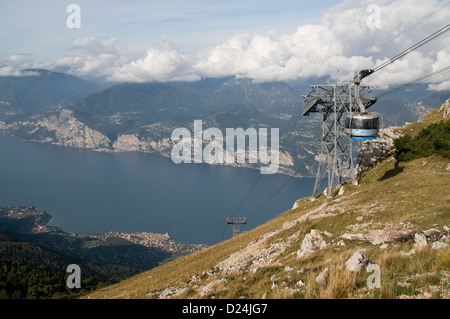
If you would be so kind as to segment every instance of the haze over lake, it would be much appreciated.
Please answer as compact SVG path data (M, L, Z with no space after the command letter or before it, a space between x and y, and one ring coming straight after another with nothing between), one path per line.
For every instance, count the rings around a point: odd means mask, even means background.
M232 231L231 225L226 226L226 218L231 215L260 175L260 170L201 164L175 164L169 159L150 154L133 152L121 153L104 153L23 141L17 138L0 133L0 206L19 206L32 205L49 213L53 218L50 224L59 227L68 232L88 234L112 231L123 232L142 232L169 233L174 240L186 243L197 243L212 244L231 237ZM251 229L291 208L297 199L311 195L314 182L312 178L293 178L280 174L263 176L248 200L234 216L239 217L249 217L289 178L288 184L261 210L242 227L243 231Z

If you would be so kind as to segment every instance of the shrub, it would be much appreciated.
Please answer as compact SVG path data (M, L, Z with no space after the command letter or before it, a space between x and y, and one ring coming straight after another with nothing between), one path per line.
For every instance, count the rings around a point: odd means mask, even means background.
M394 140L395 149L394 157L399 161L409 161L415 159L429 156L433 154L437 154L450 159L450 121L442 121L439 123L434 123L429 125L420 131L417 136L413 138L409 135L405 135L399 138Z

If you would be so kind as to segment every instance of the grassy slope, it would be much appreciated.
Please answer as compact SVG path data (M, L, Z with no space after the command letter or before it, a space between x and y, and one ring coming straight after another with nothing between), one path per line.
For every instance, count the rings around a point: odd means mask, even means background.
M114 285L89 294L89 298L139 298L158 297L159 293L168 287L185 288L176 297L187 298L198 297L213 298L260 298L264 295L269 298L394 298L402 295L419 296L432 286L436 288L429 293L434 297L449 298L446 272L450 271L450 249L432 250L430 244L409 257L401 253L408 252L414 247L412 237L415 232L436 228L442 230L443 226L450 226L450 161L438 156L432 156L407 163L397 163L393 157L386 158L364 173L358 186L344 183L344 194L328 199L322 195L315 199L304 198L297 201L298 207L282 214L259 227L199 252L178 259ZM263 242L263 248L285 242L292 234L294 239L276 258L254 272L246 271L225 275L215 268L218 263L262 236L275 230L279 231ZM366 249L366 256L381 267L381 289L368 290L365 283L369 273L351 274L342 267L352 254L359 249ZM406 227L408 232L384 250L367 240L344 240L345 246L336 245L343 233L351 233L351 227L365 233ZM305 235L313 228L332 233L333 238L325 238L329 246L301 259L297 258L297 252ZM427 124L442 119L442 115L436 109L429 113L423 121L411 124L402 130L413 135ZM212 292L200 296L203 286L222 278L228 279L226 283L219 283ZM315 277L327 266L330 270L326 286L317 284ZM302 217L320 207L319 214L302 220L290 227L282 228L285 223ZM210 271L210 275L200 276L196 282L188 280L195 275L200 275L206 271ZM278 276L277 287L271 288L273 275ZM296 283L300 280L306 285L301 290ZM403 281L409 285L399 285Z

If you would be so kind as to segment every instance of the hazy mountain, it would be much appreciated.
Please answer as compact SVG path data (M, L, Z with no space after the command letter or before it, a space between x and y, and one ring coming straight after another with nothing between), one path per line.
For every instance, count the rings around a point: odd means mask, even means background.
M34 114L49 106L53 105L91 93L101 88L98 84L92 83L64 73L52 72L42 69L27 69L22 71L32 75L0 77L0 114L2 120L33 114Z

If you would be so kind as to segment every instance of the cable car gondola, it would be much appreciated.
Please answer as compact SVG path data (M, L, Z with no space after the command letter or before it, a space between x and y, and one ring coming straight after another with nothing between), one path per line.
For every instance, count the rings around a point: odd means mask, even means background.
M349 137L353 139L364 140L369 140L376 139L380 128L380 115L376 113L372 112L360 112L356 113L348 113L345 120L344 127L344 131Z

